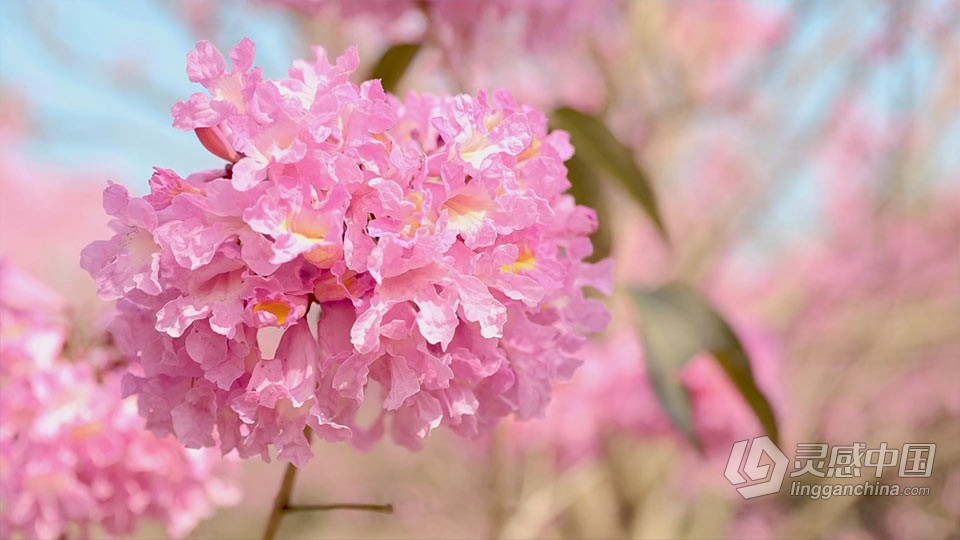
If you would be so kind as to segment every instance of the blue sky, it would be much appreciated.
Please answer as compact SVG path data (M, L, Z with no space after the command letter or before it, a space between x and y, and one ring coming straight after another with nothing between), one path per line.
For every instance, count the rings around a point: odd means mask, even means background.
M171 129L170 105L200 89L185 78L185 54L200 36L195 36L164 7L169 4L142 0L115 2L86 0L40 1L15 0L2 2L0 22L0 85L17 90L31 104L31 113L42 135L26 149L39 159L68 167L87 167L92 161L120 174L118 180L143 190L153 164L161 164L182 172L216 166L218 161L196 144L193 134ZM258 61L268 73L279 75L289 62L292 31L289 20L270 10L257 10L256 17L226 21L217 44L223 51L246 35L258 43ZM101 73L122 70L124 66L141 66L132 77L145 77L150 83L148 92L118 75L119 83L104 78Z

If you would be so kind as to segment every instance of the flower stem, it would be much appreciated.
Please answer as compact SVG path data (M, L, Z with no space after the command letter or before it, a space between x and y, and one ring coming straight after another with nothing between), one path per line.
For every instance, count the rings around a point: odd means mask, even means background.
M275 498L273 508L262 537L263 540L273 540L279 527L285 511L287 511L297 471L297 468L290 462L286 468L279 490Z
M504 475L504 438L503 429L498 426L492 434L489 443L488 467L490 500L489 505L490 529L488 535L491 539L501 538L508 516L504 499L508 491Z
M314 511L347 510L357 510L391 514L394 507L390 504L335 503L327 504L292 505L290 502L298 469L292 463L288 463L285 470L279 489L275 498L272 510L262 536L262 540L274 540L284 515L288 513ZM305 434L309 443L311 433L305 429Z

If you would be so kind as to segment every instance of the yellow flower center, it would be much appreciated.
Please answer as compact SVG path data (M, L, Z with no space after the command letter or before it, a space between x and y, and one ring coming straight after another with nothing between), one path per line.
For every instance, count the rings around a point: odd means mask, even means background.
M254 312L265 311L272 314L276 318L278 327L284 325L286 320L290 313L290 305L284 302L278 301L259 302L253 309Z
M501 266L500 271L510 273L517 273L534 268L536 264L536 260L531 250L527 246L523 246L515 262L509 265L505 264Z

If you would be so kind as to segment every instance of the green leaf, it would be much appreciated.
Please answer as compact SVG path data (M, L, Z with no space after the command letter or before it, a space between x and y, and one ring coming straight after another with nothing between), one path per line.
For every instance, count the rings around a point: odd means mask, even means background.
M679 379L679 373L689 360L703 352L711 353L720 364L760 422L766 433L776 444L779 435L776 419L769 402L757 385L753 375L749 358L741 341L725 320L696 289L682 283L672 283L653 290L632 289L631 294L640 317L640 332L652 384L659 399L678 428L699 447L694 433L689 398Z
M639 167L630 148L620 142L601 120L593 116L587 115L569 107L562 107L552 112L551 121L553 127L568 131L577 153L592 170L602 170L619 181L644 210L653 222L663 238L667 240L667 234L658 205L656 194L649 178Z
M395 90L401 79L421 48L421 43L402 43L390 47L380 58L372 70L370 77L372 79L380 79L383 87L387 92L391 92Z
M607 203L603 191L596 186L595 176L579 155L575 155L565 163L568 170L568 177L572 185L570 192L578 203L592 208L596 211L598 220L598 227L591 237L594 251L590 258L591 261L599 261L609 256L612 244L611 219L608 213Z

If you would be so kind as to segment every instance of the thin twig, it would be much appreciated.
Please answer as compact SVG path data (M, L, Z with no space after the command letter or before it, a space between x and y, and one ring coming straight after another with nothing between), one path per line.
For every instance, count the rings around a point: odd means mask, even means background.
M389 514L393 513L394 509L392 504L373 504L351 503L335 503L331 504L290 505L283 508L283 511L289 513L298 512L319 511L342 510L357 510L366 511Z
M504 470L505 465L504 450L505 443L503 429L498 427L493 432L489 442L488 468L490 501L489 502L490 529L488 535L492 539L497 539L502 537L503 528L509 517L506 505L507 488Z
M284 514L287 511L297 471L297 468L290 462L286 468L280 488L275 498L273 508L262 536L262 540L273 540L279 527Z
M298 469L292 463L287 465L280 487L274 501L273 508L262 536L262 540L271 540L275 538L281 522L285 514L297 512L341 510L355 510L391 514L394 510L391 504L336 503L324 504L292 505L290 502ZM312 432L306 427L304 433L309 445Z

